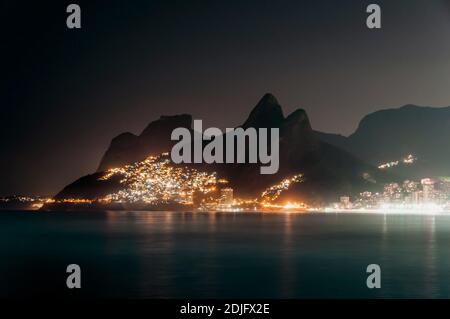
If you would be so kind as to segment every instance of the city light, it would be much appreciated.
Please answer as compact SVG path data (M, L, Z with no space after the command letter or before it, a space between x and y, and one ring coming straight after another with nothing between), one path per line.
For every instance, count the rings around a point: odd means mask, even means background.
M350 211L367 212L392 213L425 214L432 214L446 212L450 211L450 180L445 178L440 178L435 180L430 178L425 178L418 181L405 180L403 183L394 182L385 184L382 192L362 192L351 202L349 196L341 196L340 202L332 204L331 206L327 207L327 211Z
M288 190L290 186L294 183L298 183L302 182L302 174L298 174L288 178L284 179L280 182L268 188L264 191L262 192L261 197L264 201L272 202L276 200L284 191Z
M184 205L193 205L193 200L194 192L199 192L203 194L207 194L215 191L218 183L216 173L203 172L193 168L172 165L170 159L166 153L159 156L152 156L141 162L119 168L115 168L107 171L105 175L100 178L100 180L107 180L117 175L121 178L120 183L123 184L123 188L117 192L105 196L102 200L106 202L125 202L132 203L141 202L155 205L173 202Z
M80 198L59 198L18 196L0 199L4 203L11 201L28 204L34 210L53 204L79 205L81 207L118 207L122 204L137 204L144 208L152 207L157 209L169 205L178 205L187 209L193 209L203 211L244 212L259 211L271 211L290 212L294 211L323 212L361 212L386 213L435 214L450 211L450 178L443 177L435 179L429 178L424 178L419 181L408 180L383 184L383 189L377 192L365 191L356 196L352 196L344 194L339 197L337 202L329 204L324 203L312 206L294 195L288 200L282 195L295 184L304 182L303 175L299 174L284 178L279 182L263 190L260 195L255 198L241 198L237 196L239 192L230 187L227 179L218 176L217 172L209 172L201 171L191 166L183 166L172 164L168 153L164 153L159 156L150 156L143 161L108 170L97 180L106 181L116 178L121 186L120 190L101 197L92 199ZM413 155L409 155L401 161L408 164L413 163L416 159ZM393 163L387 163L385 167L392 167Z
M409 165L413 164L417 161L417 157L411 154L410 154L403 158L404 159L389 162L381 164L377 167L380 169L386 169L391 168L397 166L401 163L402 163L405 165Z

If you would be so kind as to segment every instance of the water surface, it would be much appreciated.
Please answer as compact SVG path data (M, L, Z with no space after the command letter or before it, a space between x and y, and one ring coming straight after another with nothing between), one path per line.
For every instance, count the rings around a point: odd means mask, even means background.
M136 212L62 212L48 213L2 212L0 216L0 296L80 297L177 298L450 298L450 215L394 215L343 213L316 214ZM82 288L75 291L66 288L66 266L73 263L80 265L82 270ZM366 287L366 267L370 264L380 264L382 271L382 289L371 290Z

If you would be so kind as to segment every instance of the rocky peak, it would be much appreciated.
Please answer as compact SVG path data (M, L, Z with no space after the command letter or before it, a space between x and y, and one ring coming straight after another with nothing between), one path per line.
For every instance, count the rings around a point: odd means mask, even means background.
M266 93L250 113L248 118L242 126L244 128L252 127L257 128L279 128L284 120L282 109L277 100L271 93Z

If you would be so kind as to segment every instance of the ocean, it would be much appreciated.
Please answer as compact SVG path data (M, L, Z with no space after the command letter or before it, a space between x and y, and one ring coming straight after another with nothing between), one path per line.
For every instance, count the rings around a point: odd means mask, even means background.
M450 298L450 215L365 214L361 213L226 213L182 212L38 212L0 212L0 297L121 298L278 298L286 299L309 298ZM78 264L81 270L81 289L68 289L66 285L68 264ZM365 283L369 274L365 271L370 264L380 265L381 289L369 289Z

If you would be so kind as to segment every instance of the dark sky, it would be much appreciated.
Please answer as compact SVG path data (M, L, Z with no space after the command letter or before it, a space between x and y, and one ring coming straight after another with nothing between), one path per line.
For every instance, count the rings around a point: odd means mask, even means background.
M203 119L208 126L228 127L241 124L251 109L265 92L273 92L283 106L285 115L299 107L306 109L315 129L347 135L354 131L363 116L378 109L411 103L432 106L450 106L450 1L439 0L391 1L336 0L294 1L235 0L213 1L54 1L2 1L0 5L1 47L1 118L0 195L20 194L52 194L80 176L95 170L112 137L126 130L139 134L149 122L164 114L191 113L197 119ZM365 25L367 4L375 2L381 5L383 29L370 31ZM74 2L80 4L82 11L82 30L69 30L66 26L66 6Z

